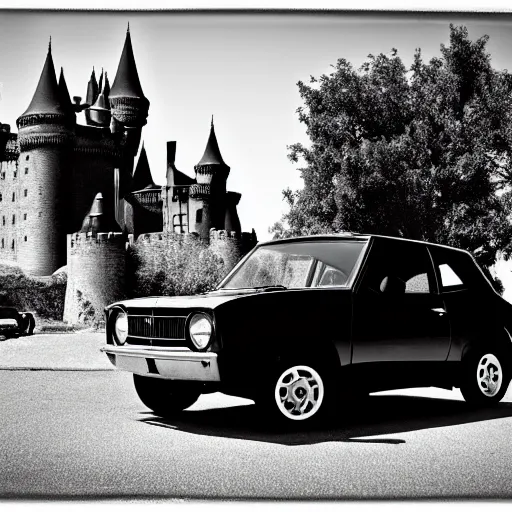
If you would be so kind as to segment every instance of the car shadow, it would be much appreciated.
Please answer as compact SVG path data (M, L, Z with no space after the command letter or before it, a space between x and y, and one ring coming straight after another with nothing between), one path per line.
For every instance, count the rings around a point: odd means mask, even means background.
M501 403L493 407L481 408L474 408L462 401L445 399L392 395L371 396L362 402L340 404L337 415L324 423L307 427L298 422L288 427L281 427L271 423L266 415L254 404L244 405L215 409L183 411L171 419L163 419L147 411L139 421L149 425L181 431L199 435L241 439L292 446L315 444L329 442L345 442L395 444L406 443L404 439L389 437L373 439L373 436L395 436L401 433L512 417L512 403Z

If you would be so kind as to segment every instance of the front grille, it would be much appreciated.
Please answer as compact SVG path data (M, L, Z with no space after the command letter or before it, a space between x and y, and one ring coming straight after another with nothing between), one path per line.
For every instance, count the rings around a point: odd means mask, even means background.
M139 315L135 316L128 315L128 336L132 338L162 340L185 340L185 329L186 317L164 317L145 315Z

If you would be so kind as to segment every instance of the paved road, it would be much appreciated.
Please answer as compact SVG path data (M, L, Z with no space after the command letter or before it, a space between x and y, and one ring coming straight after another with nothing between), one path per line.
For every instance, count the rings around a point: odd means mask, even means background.
M83 366L80 371L60 371L0 370L0 498L148 497L155 498L317 498L499 498L512 498L512 403L503 403L495 410L469 411L456 392L420 390L371 397L364 409L342 409L340 418L330 426L310 431L284 433L276 431L261 418L252 402L219 394L203 396L192 408L171 421L158 419L139 402L132 387L130 374L116 371L89 371Z

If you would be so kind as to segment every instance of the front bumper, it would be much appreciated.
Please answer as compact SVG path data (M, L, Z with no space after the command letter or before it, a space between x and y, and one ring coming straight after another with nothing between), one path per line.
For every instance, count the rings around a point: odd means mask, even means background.
M133 347L106 345L100 349L108 355L110 362L119 369L142 375L165 379L216 382L220 381L217 359L217 354L210 352L194 352L188 349L172 349L145 347L141 348Z

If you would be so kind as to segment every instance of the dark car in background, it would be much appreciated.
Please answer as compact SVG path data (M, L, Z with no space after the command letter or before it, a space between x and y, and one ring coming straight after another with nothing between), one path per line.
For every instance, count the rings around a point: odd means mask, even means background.
M0 335L8 337L14 337L24 335L32 335L35 325L35 320L33 314L28 312L18 312L17 308L9 307L0 307Z
M102 348L113 364L134 374L135 389L143 403L158 415L167 416L191 406L201 394L218 391L255 400L277 418L291 422L312 420L339 408L339 397L361 397L376 391L415 387L434 386L449 389L459 386L466 401L476 404L492 404L501 401L511 380L512 342L512 306L499 296L469 252L433 244L375 235L340 234L285 239L260 244L231 271L214 292L190 297L153 297L122 301L106 307L106 346Z

